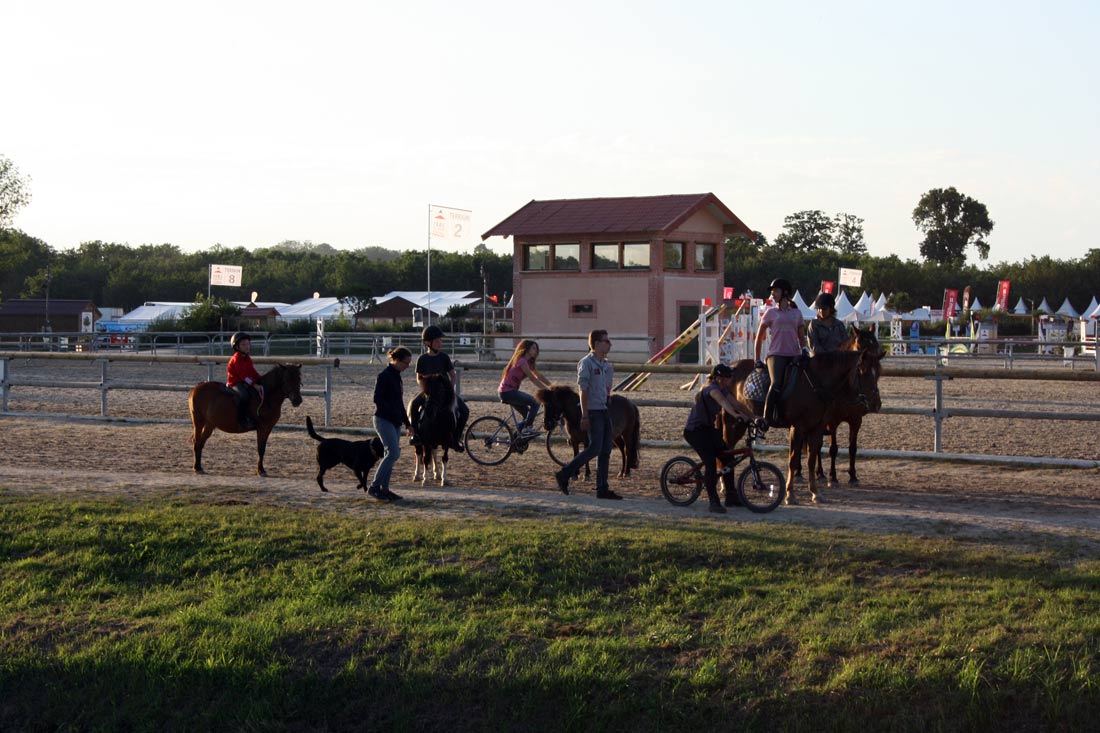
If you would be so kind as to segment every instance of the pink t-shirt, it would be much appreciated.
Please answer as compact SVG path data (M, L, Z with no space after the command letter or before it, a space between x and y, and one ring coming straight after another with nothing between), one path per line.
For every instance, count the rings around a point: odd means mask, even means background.
M526 376L522 367L528 363L525 357L520 357L512 367L507 372L500 383L497 393L501 393L518 390L521 383Z
M785 311L777 307L772 308L765 312L762 318L762 323L768 325L770 340L767 354L779 356L798 356L802 350L798 335L799 328L803 326L804 320L798 307L793 305Z

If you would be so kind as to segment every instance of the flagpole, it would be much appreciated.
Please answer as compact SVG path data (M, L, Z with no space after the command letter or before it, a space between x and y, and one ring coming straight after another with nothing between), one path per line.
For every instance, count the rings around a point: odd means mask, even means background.
M427 253L427 286L428 292L427 297L426 320L426 325L431 325L431 286L430 263L431 247L432 225L432 216L431 218L432 205L429 203L429 227Z

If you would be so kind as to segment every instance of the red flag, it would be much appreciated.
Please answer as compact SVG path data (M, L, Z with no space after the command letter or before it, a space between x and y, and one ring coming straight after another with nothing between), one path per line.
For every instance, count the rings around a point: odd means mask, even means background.
M822 281L820 287L820 291L824 293L834 293L835 281Z
M712 302L710 298L706 298L702 299L702 305L706 307L710 307L712 304Z
M498 296L494 295L489 295L488 297L490 301L494 303L498 303L499 301Z
M996 300L995 309L1002 311L1007 311L1007 307L1009 296L1010 284L1010 280L1001 280L998 284L997 296Z
M943 318L948 319L954 317L958 298L958 289L946 289L945 292L943 306Z

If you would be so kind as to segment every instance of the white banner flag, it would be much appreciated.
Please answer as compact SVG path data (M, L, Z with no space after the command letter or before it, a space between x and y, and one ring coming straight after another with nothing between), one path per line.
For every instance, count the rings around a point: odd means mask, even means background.
M210 268L209 285L241 287L242 283L242 266L231 266L212 264Z
M862 270L845 268L839 268L839 274L838 281L841 286L860 287L862 275Z
M470 210L465 210L436 206L430 206L430 241L439 243L460 245L469 241L471 214Z

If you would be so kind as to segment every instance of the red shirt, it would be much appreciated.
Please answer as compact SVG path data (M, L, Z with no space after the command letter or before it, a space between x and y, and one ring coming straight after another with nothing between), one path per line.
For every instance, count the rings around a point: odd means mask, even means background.
M254 367L251 357L247 354L237 351L230 359L227 366L227 386L231 387L239 383L244 382L250 385L259 382L261 377Z

